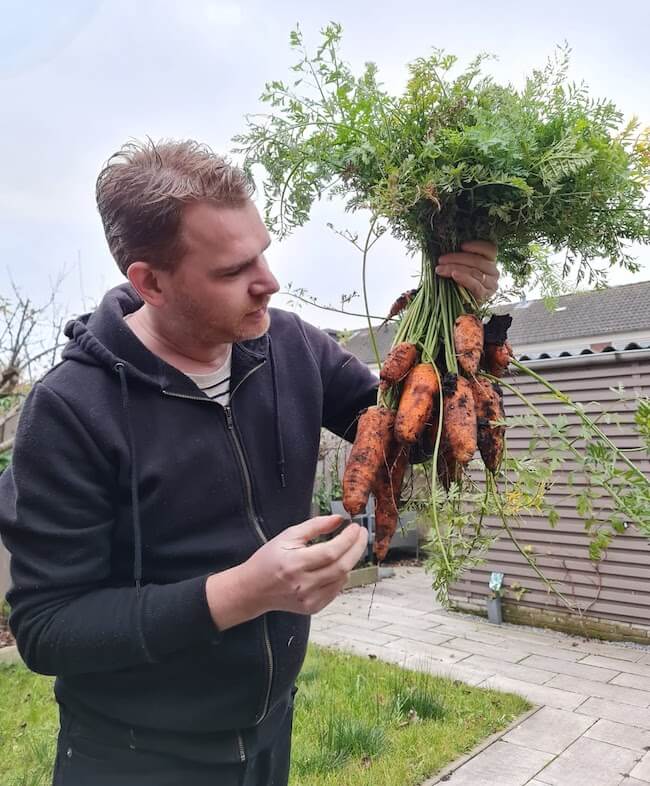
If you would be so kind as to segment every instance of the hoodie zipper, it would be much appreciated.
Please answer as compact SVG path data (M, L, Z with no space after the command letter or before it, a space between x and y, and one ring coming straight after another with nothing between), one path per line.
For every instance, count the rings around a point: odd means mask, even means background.
M199 401L206 401L221 407L224 411L226 419L226 424L237 455L246 491L246 503L249 520L262 544L266 544L268 540L261 528L254 507L250 473L241 444L234 427L234 421L230 405L223 406L204 397L173 393L163 390L164 395ZM262 619L263 624L264 644L267 660L267 676L268 680L265 698L262 710L257 720L256 725L262 722L267 714L270 700L271 688L274 671L274 663L266 614ZM229 395L231 400L237 390L247 378L264 365L264 361L249 371L239 382ZM242 735L238 733L240 756L242 763L246 758Z
M224 409L226 416L228 428L231 433L239 458L240 464L245 481L249 516L255 527L257 533L263 544L269 542L261 528L253 507L252 492L252 485L244 454L236 433L230 405L226 405ZM261 723L268 711L274 667L273 656L268 628L267 615L263 615L262 621L263 625L264 643L267 659L267 672L268 680L267 689L262 711L255 724Z

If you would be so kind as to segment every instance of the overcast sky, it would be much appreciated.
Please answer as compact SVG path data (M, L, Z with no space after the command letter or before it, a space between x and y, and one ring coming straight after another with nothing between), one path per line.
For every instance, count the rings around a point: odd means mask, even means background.
M404 84L405 64L439 46L459 56L464 63L480 51L493 51L500 59L490 68L498 79L520 84L527 71L542 65L557 43L567 40L573 49L572 76L587 81L593 95L611 98L627 116L635 114L650 125L650 2L644 0L601 1L547 0L543 3L473 0L450 4L416 0L403 4L373 0L353 0L312 3L289 0L226 2L211 0L0 0L0 293L8 291L10 276L33 299L45 298L59 271L68 270L60 295L71 315L87 309L110 287L123 280L107 250L94 201L94 181L104 161L128 138L193 138L207 143L217 151L228 152L232 137L245 128L244 114L259 109L258 99L266 80L286 78L292 58L288 43L289 32L299 21L308 43L317 42L319 29L331 19L343 23L343 56L358 71L368 59L377 62L383 83L396 92ZM305 287L324 302L336 302L342 293L360 289L360 254L325 227L329 220L341 228L364 228L363 218L345 215L338 204L326 203L314 211L312 222L269 250L268 258L281 283ZM377 246L370 263L370 310L384 314L395 296L412 285L413 263L396 242L385 236ZM362 322L304 307L302 316L320 326L357 328ZM637 249L643 268L639 274L612 273L611 283L650 280L650 247Z

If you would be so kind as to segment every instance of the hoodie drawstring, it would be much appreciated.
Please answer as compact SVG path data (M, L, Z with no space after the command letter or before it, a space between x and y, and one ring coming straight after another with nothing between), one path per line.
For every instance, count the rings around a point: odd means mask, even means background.
M274 402L274 406L276 445L278 470L282 489L286 487L285 462L284 448L282 434L278 394L277 372L274 359L272 343L270 334L268 335L268 342Z
M122 394L122 406L125 413L130 456L130 472L134 541L134 576L136 591L138 595L140 594L142 575L142 553L137 471L137 461L134 435L130 415L128 391L125 370L125 365L122 361L114 364L113 369L119 374Z

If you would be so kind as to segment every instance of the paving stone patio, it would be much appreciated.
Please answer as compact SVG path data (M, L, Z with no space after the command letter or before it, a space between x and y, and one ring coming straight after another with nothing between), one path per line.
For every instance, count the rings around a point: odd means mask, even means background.
M650 647L588 640L550 631L505 624L496 626L476 617L448 612L438 605L422 568L397 568L394 576L377 583L373 599L371 586L348 591L312 620L312 641L363 655L371 655L407 667L458 679L476 686L490 687L521 694L539 708L521 722L460 763L427 782L426 786L443 782L455 786L648 786L650 782Z

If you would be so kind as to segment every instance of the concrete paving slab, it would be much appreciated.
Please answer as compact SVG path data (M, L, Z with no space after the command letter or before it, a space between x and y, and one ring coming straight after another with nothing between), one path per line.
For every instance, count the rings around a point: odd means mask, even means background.
M342 641L348 637L355 640L378 645L385 645L399 640L397 638L374 630L365 630L351 623L349 624L337 624L329 628L329 633L334 636L340 636Z
M638 761L639 755L636 751L629 750L592 739L584 737L579 739L537 775L538 779L550 786L618 786L622 778L631 771Z
M617 722L623 723L650 730L650 710L646 708L640 708L619 702L591 697L577 707L576 712L597 718L601 718Z
M338 611L324 618L328 625L332 626L337 625L353 625L356 629L371 630L375 630L383 628L388 624L384 621L375 619L369 619L358 615L350 611L346 612Z
M624 643L607 642L603 642L596 640L581 640L576 646L576 649L590 655L597 655L630 662L640 662L648 649L635 645L626 646Z
M480 671L464 666L465 661L457 664L435 660L417 655L408 657L406 663L406 667L413 670L425 672L437 676L460 681L473 686L478 686L485 682L492 675L483 671Z
M493 658L485 657L482 655L472 655L463 661L464 665L486 671L491 674L504 676L535 684L543 684L550 680L554 675L553 673L525 666L525 659L521 664L506 662Z
M650 749L650 730L641 728L627 724L613 722L605 719L600 719L589 728L585 736L622 747L645 752Z
M403 638L399 638L387 645L406 652L410 655L420 655L444 662L459 662L468 657L468 653L458 650L454 650L449 647L436 645L412 640L407 640Z
M583 703L587 697L571 691L561 690L543 685L535 685L507 677L501 677L497 675L487 680L482 686L492 689L515 693L524 697L535 704L546 705L560 709L573 710Z
M554 755L498 741L452 773L445 782L452 786L524 786L552 759Z
M415 625L417 624L414 620L413 625L408 625L393 623L386 624L381 630L386 633L402 637L407 640L418 641L431 644L441 644L450 640L451 636L438 633L435 629L431 630L427 629L418 629Z
M532 655L519 663L524 666L529 666L558 674L562 674L602 682L608 682L618 675L621 670L616 670L586 665L582 662L569 662L553 657L544 657L537 655Z
M559 675L546 684L550 687L555 687L559 689L579 692L587 696L608 699L640 707L650 707L650 692L589 680L563 675Z
M641 663L627 662L622 663L618 660L601 656L588 655L581 660L582 664L596 666L618 671L619 672L623 671L627 673L650 677L650 665Z
M598 722L593 719L572 712L549 707L543 707L537 712L503 737L504 741L549 753L560 754L588 730L593 725Z
M505 647L494 647L462 637L457 637L449 641L449 646L458 650L471 654L482 655L488 657L513 663L520 661L529 656L528 652L513 646Z
M409 656L401 651L350 639L344 641L340 641L335 645L326 645L343 652L373 659L379 659L406 668Z
M644 676L623 672L611 680L612 684L635 688L650 694L650 676Z
M630 773L630 776L643 782L650 783L650 753L646 753Z

